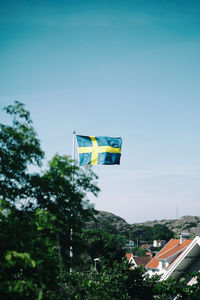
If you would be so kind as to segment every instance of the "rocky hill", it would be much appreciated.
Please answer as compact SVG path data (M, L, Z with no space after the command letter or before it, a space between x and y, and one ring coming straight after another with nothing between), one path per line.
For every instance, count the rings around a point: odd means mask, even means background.
M122 234L128 232L130 229L131 231L131 225L127 223L124 219L109 212L101 211L96 211L96 213L94 217L94 220L87 223L87 228L94 228L99 229L106 230L112 233L117 233Z
M131 226L138 225L153 226L156 224L160 224L165 225L177 235L178 235L182 232L189 232L191 237L193 237L197 235L200 235L200 217L198 216L184 216L180 218L172 220L162 220L158 221L158 220L153 221L149 221L142 223L138 223Z
M200 217L196 216L184 216L178 219L170 220L161 220L149 221L141 223L128 224L124 219L109 212L101 211L96 211L95 215L94 220L87 223L87 228L96 228L101 229L117 234L124 234L130 236L140 229L141 226L145 226L152 227L157 224L166 225L170 230L174 232L175 236L178 236L182 232L189 232L192 239L195 235L200 235Z

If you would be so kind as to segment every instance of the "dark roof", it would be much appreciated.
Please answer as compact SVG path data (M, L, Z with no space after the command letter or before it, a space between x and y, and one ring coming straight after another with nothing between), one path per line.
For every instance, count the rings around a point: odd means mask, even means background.
M147 266L145 265L150 262L151 258L152 257L144 256L140 256L142 257L136 256L138 257L134 256L133 258L135 262L137 265L137 266L142 265L143 267Z
M147 249L152 245L148 244L144 244L140 246L140 247L144 249Z

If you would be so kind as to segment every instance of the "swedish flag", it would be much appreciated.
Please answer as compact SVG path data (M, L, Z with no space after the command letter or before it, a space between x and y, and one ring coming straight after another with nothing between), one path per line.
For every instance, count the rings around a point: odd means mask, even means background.
M85 165L90 165L104 164L109 165L120 164L122 141L121 137L117 137L117 138L101 136L96 137L92 136L85 136L77 135L78 148L79 156L79 162L80 166Z

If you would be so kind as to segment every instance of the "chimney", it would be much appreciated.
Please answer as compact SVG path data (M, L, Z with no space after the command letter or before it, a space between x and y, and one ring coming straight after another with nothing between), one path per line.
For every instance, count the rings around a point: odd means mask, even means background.
M187 232L182 232L180 235L180 243L181 245L184 240L189 239L189 233Z
M180 243L181 245L183 241L183 237L181 232L180 237Z

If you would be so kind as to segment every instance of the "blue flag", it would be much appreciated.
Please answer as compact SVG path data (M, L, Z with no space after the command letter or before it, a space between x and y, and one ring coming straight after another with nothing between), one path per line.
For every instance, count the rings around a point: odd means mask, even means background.
M122 141L121 137L117 137L117 138L101 136L97 137L89 136L85 136L77 135L78 150L79 156L79 162L80 166L85 165L94 165L101 164L109 165L120 164Z

